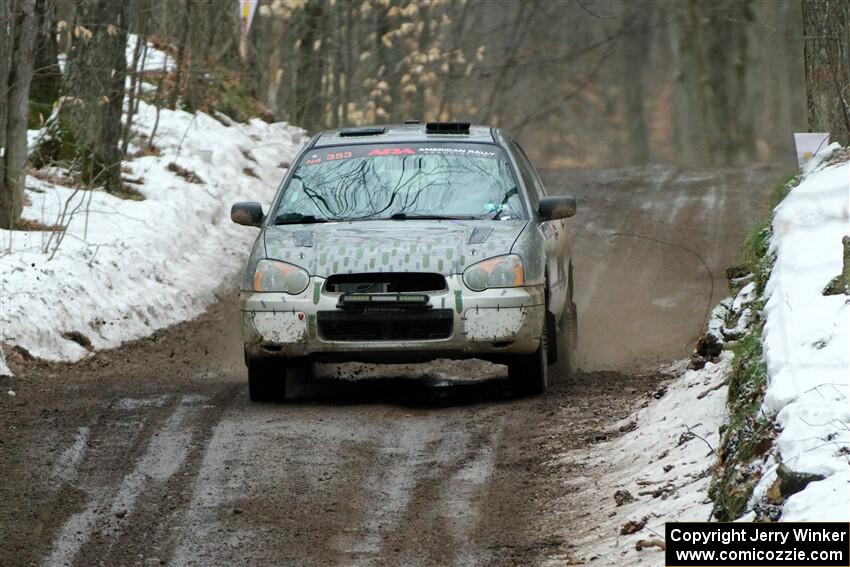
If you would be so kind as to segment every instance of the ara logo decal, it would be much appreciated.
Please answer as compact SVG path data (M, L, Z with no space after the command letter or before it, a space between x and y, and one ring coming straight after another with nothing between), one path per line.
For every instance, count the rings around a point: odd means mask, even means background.
M318 155L314 153L309 158L304 161L308 165L312 165L321 163L321 159Z
M415 155L416 152L412 149L408 148L385 148L381 149L376 149L369 152L368 156L378 156L401 155Z

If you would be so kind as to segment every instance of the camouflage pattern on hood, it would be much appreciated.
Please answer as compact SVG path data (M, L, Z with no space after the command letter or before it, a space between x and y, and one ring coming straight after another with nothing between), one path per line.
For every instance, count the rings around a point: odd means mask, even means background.
M313 276L328 277L336 273L400 272L418 271L439 273L446 276L462 273L466 267L487 258L509 253L513 244L528 221L495 221L483 220L455 221L409 220L399 221L387 220L294 225L268 226L264 232L266 258L281 260L304 268Z

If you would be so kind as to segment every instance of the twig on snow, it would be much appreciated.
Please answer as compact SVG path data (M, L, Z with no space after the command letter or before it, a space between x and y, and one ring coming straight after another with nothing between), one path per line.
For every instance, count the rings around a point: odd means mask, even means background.
M719 384L714 385L697 395L697 399L702 399L712 392L718 390L724 386L728 383L728 378L718 383Z
M638 540L635 545L636 550L640 551L645 548L654 547L664 550L666 550L666 544L664 540L658 539L653 538L648 540Z
M693 431L690 426L684 425L688 433L701 440L708 446L712 454L717 455L716 451L710 443L703 437Z

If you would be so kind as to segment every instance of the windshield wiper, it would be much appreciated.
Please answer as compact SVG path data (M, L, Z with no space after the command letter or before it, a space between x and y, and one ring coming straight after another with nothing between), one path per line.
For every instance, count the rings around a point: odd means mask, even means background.
M414 214L400 212L392 214L389 218L392 220L472 220L478 218L478 217L467 215L466 216L460 215L447 215L425 214Z
M313 215L305 215L298 213L284 213L277 216L274 221L274 225L297 224L307 224L324 223L329 222L329 220L321 217L317 217Z
M504 211L507 204L511 197L519 194L517 186L507 191L503 199L499 205L499 208L496 212L489 220L499 220Z

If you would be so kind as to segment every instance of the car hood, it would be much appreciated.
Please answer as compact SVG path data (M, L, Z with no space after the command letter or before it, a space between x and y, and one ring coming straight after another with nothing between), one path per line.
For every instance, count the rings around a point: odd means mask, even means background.
M513 244L528 221L491 221L485 220L453 221L411 220L395 221L389 220L272 226L267 227L264 232L266 257L280 260L303 267L312 275L327 277L336 273L392 272L424 271L449 275L462 273L465 268L485 258L509 253Z

